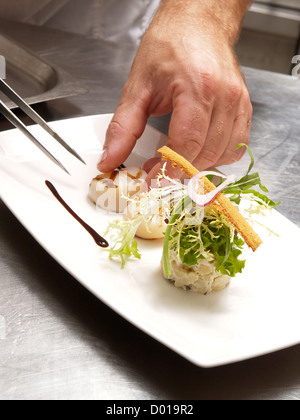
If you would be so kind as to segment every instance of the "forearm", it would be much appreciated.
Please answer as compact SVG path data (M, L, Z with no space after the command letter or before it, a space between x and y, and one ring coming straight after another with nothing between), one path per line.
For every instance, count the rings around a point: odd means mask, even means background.
M235 43L239 35L242 22L245 15L253 0L162 0L161 5L154 19L154 23L158 23L162 29L168 23L173 23L180 26L185 25L189 25L191 32L194 29L201 32L206 36L212 36L217 39L221 37L227 39L232 46Z

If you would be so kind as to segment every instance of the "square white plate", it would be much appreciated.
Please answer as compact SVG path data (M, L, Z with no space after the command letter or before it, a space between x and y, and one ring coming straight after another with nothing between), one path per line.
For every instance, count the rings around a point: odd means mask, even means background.
M55 153L72 173L71 177L65 174L46 158L16 130L0 133L0 190L1 198L36 240L76 279L102 301L134 325L198 366L212 367L240 361L279 350L300 343L300 330L298 324L300 316L300 271L297 267L300 231L295 225L275 211L267 219L268 226L274 229L280 236L273 236L261 227L258 231L265 242L256 253L246 250L247 265L243 274L232 280L230 287L222 292L204 296L176 289L161 277L160 266L162 241L138 241L143 259L130 261L122 271L118 263L111 262L106 252L97 247L86 232L53 197L45 185L45 180L51 181L70 206L89 224L102 235L111 216L94 208L87 197L90 180L97 174L96 165L111 115L104 115L57 122L52 125L72 145L76 148L87 161L86 167L78 163L59 148L52 146L53 142L37 127L31 128ZM148 126L127 164L139 165L148 157L152 157L157 149L164 141L164 136Z

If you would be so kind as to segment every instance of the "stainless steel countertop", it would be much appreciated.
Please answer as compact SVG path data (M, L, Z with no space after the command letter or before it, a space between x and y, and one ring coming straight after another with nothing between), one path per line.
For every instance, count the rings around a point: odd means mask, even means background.
M183 399L208 400L223 399L289 399L300 399L300 345L262 357L231 365L207 370L194 366L134 327L111 310L87 291L59 266L34 240L0 200L0 399L101 399L130 399L134 400ZM269 186L272 197L283 202L280 211L300 227L300 154L299 147L300 125L300 81L286 76L250 69L244 70L254 106L254 116L251 144L263 182ZM39 112L49 120L102 113L114 112L134 54L128 46L116 46L63 33L29 26L2 22L1 29L82 81L90 92L74 98L53 101L38 107ZM152 124L167 133L168 117L150 120ZM246 163L244 159L232 169L242 173ZM8 128L6 123L0 119L0 129ZM297 329L299 320L291 320Z

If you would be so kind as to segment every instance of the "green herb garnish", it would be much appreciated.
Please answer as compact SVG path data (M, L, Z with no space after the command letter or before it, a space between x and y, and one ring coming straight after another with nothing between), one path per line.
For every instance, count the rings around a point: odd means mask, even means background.
M140 260L141 256L138 250L138 245L135 239L136 232L141 220L136 219L129 221L115 220L110 223L106 232L104 236L109 235L111 240L113 244L108 251L109 253L110 259L121 258L122 269L125 266L127 259L132 256Z
M211 262L216 261L216 270L222 274L234 277L244 269L245 265L245 260L239 260L245 242L237 235L233 226L226 221L224 217L213 210L209 207L202 209L196 206L193 209L193 215L190 214L189 206L191 202L186 201L184 210L181 215L178 215L175 209L166 232L165 237L163 254L164 270L167 277L171 278L172 275L169 255L170 251L176 251L178 260L190 267L197 265L201 259L205 259ZM199 219L204 219L199 223ZM192 223L193 217L195 222Z
M155 215L148 212L156 200L160 203L158 207L164 211L164 215L169 221L165 234L163 249L163 263L166 276L171 278L172 274L169 255L171 251L177 253L178 260L190 267L197 265L201 259L216 263L216 270L222 274L234 277L244 269L245 261L240 259L244 242L238 235L235 229L226 219L223 215L219 214L208 206L202 208L195 204L187 194L186 188L180 183L167 177L163 169L158 181L165 179L171 184L166 187L159 187L151 190L141 201L141 210L138 217L132 220L115 220L111 222L107 230L112 245L109 251L111 259L119 258L123 268L128 258L132 256L138 259L141 258L135 238L136 231L142 222L149 223ZM244 198L250 198L255 205L250 211L257 212L261 209L272 209L281 203L276 204L267 197L268 190L262 183L258 172L251 173L254 165L254 157L248 145L241 143L238 148L246 146L251 160L247 173L239 180L229 185L223 192L232 202L239 205ZM254 190L257 186L260 191Z
M248 151L251 161L246 175L239 180L231 184L225 189L224 188L223 194L231 196L228 198L233 202L239 205L241 201L243 195L251 195L254 200L259 204L265 205L269 208L274 208L280 205L280 202L276 204L265 195L253 189L253 187L259 187L262 192L266 193L270 192L268 190L262 183L258 172L250 173L254 165L254 157L249 146L246 144L242 143L237 146L237 150L242 147L246 147Z

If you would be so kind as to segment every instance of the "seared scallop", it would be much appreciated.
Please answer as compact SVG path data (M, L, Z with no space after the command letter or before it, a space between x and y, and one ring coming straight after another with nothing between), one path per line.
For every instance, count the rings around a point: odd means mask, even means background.
M123 213L127 205L130 198L146 189L146 181L147 173L140 169L134 167L122 169L100 174L92 180L89 190L89 197L97 206L109 212L119 213Z

